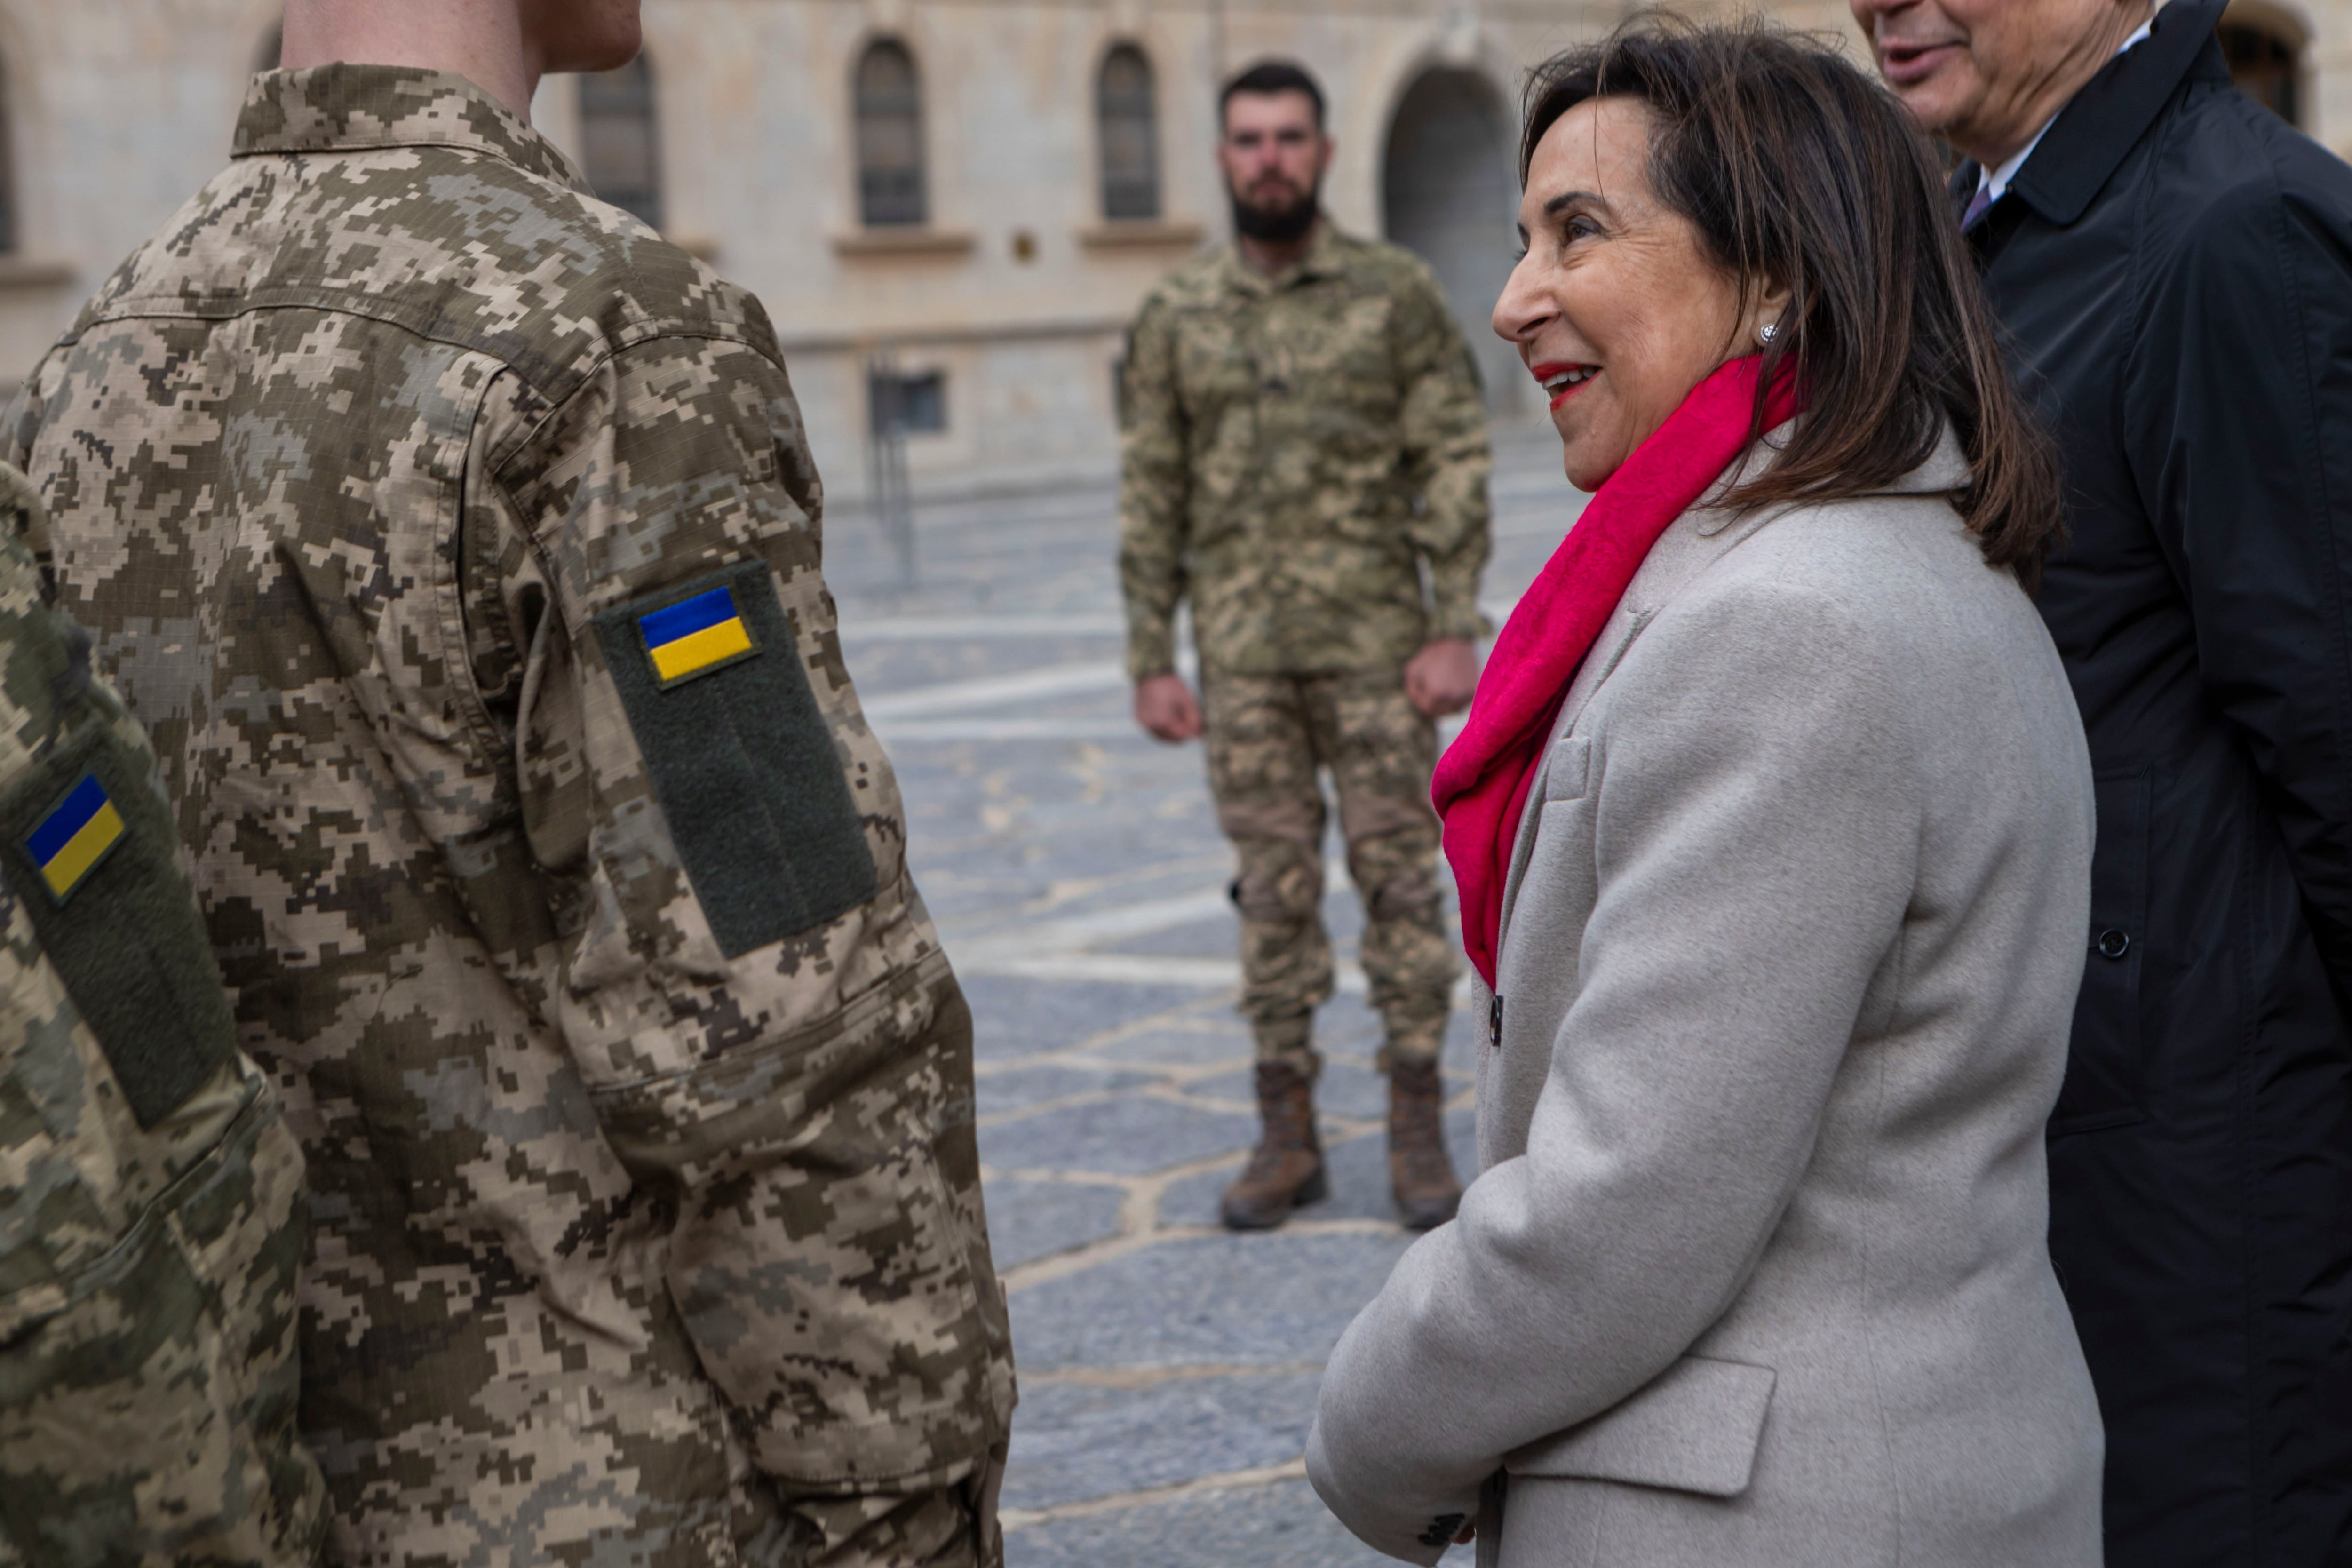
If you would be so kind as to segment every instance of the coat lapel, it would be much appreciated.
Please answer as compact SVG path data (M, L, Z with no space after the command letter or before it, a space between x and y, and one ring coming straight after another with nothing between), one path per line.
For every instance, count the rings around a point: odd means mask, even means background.
M1520 883L1530 859L1547 792L1548 775L1560 740L1570 734L1598 692L1624 658L1643 629L1706 569L1790 507L1779 504L1740 512L1708 504L1728 491L1784 445L1790 425L1777 427L1695 506L1680 516L1658 539L1572 679L1514 842L1512 862L1506 884L1497 953L1506 941ZM1955 434L1948 426L1927 462L1874 495L1937 495L1951 493L1967 484L1970 469Z
M1506 885L1499 931L1507 939L1518 889L1530 858L1546 797L1549 773L1560 740L1572 733L1586 709L1656 615L1706 567L1755 531L1781 509L1764 509L1743 515L1696 506L1678 518L1654 545L1572 679L1518 828Z

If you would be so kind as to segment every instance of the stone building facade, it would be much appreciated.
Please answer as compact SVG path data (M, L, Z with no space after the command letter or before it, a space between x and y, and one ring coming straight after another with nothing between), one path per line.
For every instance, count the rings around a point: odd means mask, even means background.
M551 78L533 107L536 122L583 160L601 189L760 294L781 331L830 489L848 500L902 472L919 494L1007 489L1103 477L1114 466L1115 369L1128 314L1152 279L1226 228L1213 155L1217 82L1269 54L1300 59L1326 83L1338 155L1325 199L1341 226L1411 244L1433 262L1483 353L1498 416L1533 415L1514 363L1483 325L1511 255L1513 104L1525 68L1561 45L1600 33L1632 7L1616 0L646 0L644 62L607 79ZM118 259L219 166L247 72L275 55L274 0L0 0L0 386L14 383ZM2352 153L2352 0L2239 0L2226 41L2242 83L2340 153ZM1853 37L1843 0L1767 0L1783 20Z

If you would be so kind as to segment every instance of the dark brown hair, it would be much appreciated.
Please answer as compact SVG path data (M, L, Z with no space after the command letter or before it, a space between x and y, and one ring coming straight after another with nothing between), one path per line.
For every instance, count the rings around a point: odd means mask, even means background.
M2014 392L1934 153L1891 95L1828 44L1758 20L1708 26L1653 13L1631 19L1601 42L1564 51L1534 70L1528 83L1518 169L1523 186L1538 141L1565 112L1589 99L1618 97L1643 102L1655 117L1649 175L1661 201L1695 226L1710 258L1751 290L1766 279L1791 293L1759 383L1754 434L1763 432L1764 389L1782 364L1793 362L1809 410L1777 462L1729 499L1737 505L1842 498L1879 489L1926 461L1948 418L1970 463L1970 484L1955 500L1991 563L2012 568L2030 589L2063 527L2057 459Z
M1287 60L1269 59L1257 62L1227 80L1221 89L1219 100L1221 129L1232 99L1239 94L1272 95L1291 91L1303 93L1310 101L1317 131L1324 129L1326 106L1322 92L1315 79L1301 67Z

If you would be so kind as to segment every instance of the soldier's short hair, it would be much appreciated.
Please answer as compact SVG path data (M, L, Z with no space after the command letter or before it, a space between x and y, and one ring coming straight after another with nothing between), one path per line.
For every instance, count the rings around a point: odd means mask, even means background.
M1290 60L1266 59L1253 64L1225 82L1219 97L1221 131L1231 100L1239 94L1271 95L1294 91L1305 94L1312 105L1315 124L1318 132L1324 129L1325 99L1318 82L1304 68Z

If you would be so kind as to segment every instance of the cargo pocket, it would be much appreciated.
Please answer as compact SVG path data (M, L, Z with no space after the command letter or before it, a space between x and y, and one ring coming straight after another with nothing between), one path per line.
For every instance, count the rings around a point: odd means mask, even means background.
M1011 1392L1008 1340L978 1213L968 1058L969 1016L937 954L919 969L858 997L833 1017L756 1048L740 1048L688 1072L596 1091L598 1115L612 1146L651 1202L674 1213L667 1282L705 1372L728 1398L739 1430L765 1475L807 1484L884 1482L981 1458L1003 1434Z
M211 948L177 858L176 829L151 784L151 763L93 710L87 709L81 728L27 770L0 798L0 864L62 982L97 1039L140 1126L152 1128L210 1081L234 1050L234 1026Z
M2145 1120L2141 978L2146 947L2151 785L2148 769L2094 779L2097 832L2093 861L2091 910L2084 973L2077 998L2063 1086L2047 1130L2053 1136L2127 1125Z
M255 1502L271 1497L272 1473L253 1442L247 1342L226 1332L219 1313L225 1281L206 1279L183 1245L184 1209L204 1204L250 1159L268 1100L249 1104L226 1137L140 1217L117 1246L74 1276L59 1309L18 1323L0 1342L0 1536L19 1545L29 1561L68 1568L137 1563L290 1561L297 1546L271 1537L276 1510ZM291 1279L278 1306L290 1369Z

